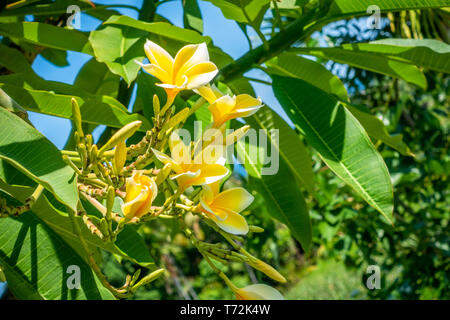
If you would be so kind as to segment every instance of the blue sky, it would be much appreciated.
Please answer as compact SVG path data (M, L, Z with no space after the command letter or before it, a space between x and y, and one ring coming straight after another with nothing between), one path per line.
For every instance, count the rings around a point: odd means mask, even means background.
M249 49L247 41L244 35L238 26L234 21L226 19L218 8L208 2L200 1L200 7L204 22L204 34L212 38L215 45L221 48L227 53L236 59L242 55ZM65 67L58 67L50 63L40 56L36 58L33 64L33 68L37 74L45 79L50 80L73 84L79 70L91 57L85 54L74 52L68 52L68 59L69 65ZM63 148L69 134L71 126L70 120L58 118L46 115L30 112L29 117L35 127L54 143L59 149ZM172 1L163 4L158 7L157 13L168 19L174 24L183 28L183 19L181 1ZM285 113L281 108L275 98L270 86L258 83L253 83L254 88L258 96L260 96L265 103L285 117ZM101 21L82 13L81 18L81 31L87 31L94 30L100 25ZM251 77L264 79L268 77L262 71L254 70L245 74ZM130 9L117 9L122 14L137 18L137 11ZM126 1L126 4L138 7L142 6L142 0ZM100 4L117 4L119 1L105 0L94 1ZM94 131L94 138L97 138L101 132L101 128ZM256 34L250 33L251 37L256 39Z

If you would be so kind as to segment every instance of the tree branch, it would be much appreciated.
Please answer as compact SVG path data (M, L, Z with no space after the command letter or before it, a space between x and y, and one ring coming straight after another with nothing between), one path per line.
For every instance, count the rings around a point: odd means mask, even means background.
M267 42L267 49L262 45L248 52L232 63L224 67L219 74L217 80L226 82L230 81L249 70L255 65L259 65L272 58L278 55L288 48L297 41L305 38L322 25L314 24L312 23L315 21L329 9L325 6L323 7L314 9L308 12L304 15L290 24L285 29Z

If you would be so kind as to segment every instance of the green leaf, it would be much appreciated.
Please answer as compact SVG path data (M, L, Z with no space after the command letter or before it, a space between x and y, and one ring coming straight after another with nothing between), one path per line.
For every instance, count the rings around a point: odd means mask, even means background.
M291 170L281 156L274 161L278 161L278 169L275 174L264 174L263 170L265 159L260 156L262 154L267 154L268 149L264 146L258 146L258 141L252 141L247 136L236 143L237 152L241 163L243 163L246 170L249 175L250 187L262 194L266 202L270 214L276 219L283 223L290 229L291 233L300 243L305 251L308 252L310 248L312 236L309 214L303 195ZM274 146L269 144L271 153L278 149ZM265 136L268 142L272 140Z
M397 59L391 59L387 56L383 55L375 54L368 52L347 50L340 47L335 47L331 48L296 48L291 51L302 54L311 55L327 60L331 60L359 68L401 79L425 89L427 86L427 82L423 73L415 66L404 61L400 61Z
M69 65L69 63L67 59L67 51L51 48L45 48L40 54L43 58L55 65L55 66L64 67Z
M188 44L205 42L208 46L209 52L211 59L219 68L233 61L233 59L219 48L213 46L212 41L210 37L203 36L192 30L188 30L174 26L166 22L152 22L152 23L136 20L127 16L113 16L104 23L106 25L112 24L131 27L148 32L148 38L161 46L173 55L184 45ZM142 54L144 54L143 47L142 48Z
M251 22L255 21L267 10L271 0L205 0L211 3L220 8L224 16L228 19L243 23L249 23L249 22L243 11L244 8ZM265 11L262 14L261 11Z
M67 10L70 5L76 5L80 8L80 12L81 12L98 16L98 12L102 13L109 8L120 6L122 8L126 8L138 10L135 6L122 5L97 5L94 7L86 1L62 0L57 0L55 1L50 1L50 3L42 3L10 10L5 10L0 13L0 17L19 16L32 15L36 17L39 16L49 16L62 15L67 14Z
M390 135L387 131L386 127L380 119L370 113L370 112L367 108L346 103L345 106L361 124L369 135L374 138L380 140L389 146L399 151L402 155L409 156L414 156L408 147L403 141L403 134Z
M431 39L384 39L367 43L345 44L340 48L349 51L362 51L383 56L388 59L393 60L397 59L398 61L405 62L436 71L450 73L450 45L442 41Z
M4 109L0 107L0 126L1 130L0 139L0 158L6 160L29 177L46 188L54 194L58 200L66 204L75 212L78 200L78 195L75 176L73 170L63 161L60 153L56 147L39 132L27 123L18 117Z
M300 79L273 76L273 88L277 98L294 123L301 129L310 145L316 149L321 157L331 170L358 193L361 197L382 214L388 221L392 222L393 200L393 191L389 173L381 156L375 149L369 138L361 125L347 109L334 97Z
M334 94L342 100L347 101L348 97L347 91L344 85L340 79L319 63L296 55L291 53L283 53L276 58L266 62L268 74L286 76L301 79L327 92Z
M245 119L247 123L251 125L252 128L266 130L266 132L270 132L270 130L279 130L279 135L278 139L272 139L272 135L268 136L272 143L272 147L277 148L280 156L285 163L289 168L291 172L305 188L309 193L314 194L314 188L315 184L314 175L312 169L312 163L311 158L307 150L302 141L295 131L277 114L268 107L265 106L251 117Z
M201 13L198 2L197 0L184 0L182 1L183 7L183 15L184 27L190 29L197 31L202 34L203 32L203 22Z
M63 50L67 50L85 53L92 55L93 53L87 37L84 33L76 30L72 30L47 24L36 22L20 22L16 23L10 23L0 24L0 35L6 36L8 37L21 39L28 42L42 46Z
M338 77L334 75L322 65L316 62L288 53L283 53L277 59L273 59L266 63L268 66L267 70L269 74L276 75L287 76L301 79L327 92L335 95L344 102L348 101L348 96L344 85ZM412 155L408 147L402 140L403 138L401 134L390 136L381 120L374 116L369 111L362 107L353 106L349 104L344 104L359 121L369 135L374 138L378 139L405 155Z
M113 295L105 288L101 284L91 270L88 264L68 245L39 219L30 213L26 213L17 219L8 218L0 220L0 263L5 274L10 289L17 299L36 300L61 300L84 299L114 299ZM67 267L76 266L80 268L80 289L68 289L67 282L72 273Z
M119 84L119 77L111 73L106 64L100 63L93 58L81 68L74 82L74 86L82 89L87 92L91 93L95 95L100 95L117 96Z
M267 63L268 67L267 71L273 75L287 76L301 79L327 92L335 95L344 102L348 101L347 92L342 81L319 63L288 53L282 53L278 59L274 59ZM369 135L374 138L378 139L405 155L412 155L408 147L402 140L402 134L392 136L387 132L386 128L380 119L370 114L370 112L363 107L357 107L349 104L344 104L359 121Z
M127 16L113 16L103 24L108 25L112 24L115 25L126 26L134 28L140 30L145 31L154 35L160 36L164 38L175 40L185 43L197 43L206 42L207 44L211 43L211 38L203 36L196 32L191 30L187 30L182 28L177 27L165 22L145 22L137 20Z
M83 122L95 124L102 124L113 127L119 128L135 120L140 120L143 122L139 130L145 131L151 128L150 123L141 115L128 113L122 105L117 105L115 100L104 96L101 101L96 96L79 97L71 95L57 94L49 91L26 88L16 85L1 83L5 80L0 78L0 87L12 98L20 105L27 110L37 112L69 119L72 117L72 109L71 100L73 96L80 106Z
M136 79L140 67L134 60L142 61L145 57L144 48L146 32L128 26L110 25L104 25L99 29L91 32L89 40L93 48L96 59L100 62L104 62L113 73L121 76L129 84Z
M0 43L0 65L13 72L17 73L21 73L34 72L31 67L31 66L22 53L18 50L7 46Z
M415 9L446 7L450 6L450 1L446 0L428 0L424 1L414 0L381 0L375 2L371 0L334 0L331 5L327 15L327 17L338 18L340 19L345 17L365 15L370 15L366 12L370 6L375 5L379 7L381 12L396 11Z

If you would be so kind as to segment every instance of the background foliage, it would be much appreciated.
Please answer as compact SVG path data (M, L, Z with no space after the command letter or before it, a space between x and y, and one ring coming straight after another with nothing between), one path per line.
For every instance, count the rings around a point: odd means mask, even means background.
M158 80L140 71L133 60L144 60L143 44L147 38L162 45L173 55L185 43L207 42L211 57L221 70L218 81L236 93L253 91L252 85L263 83L272 86L283 110L270 105L245 121L255 128L280 128L280 144L271 146L280 149L280 170L277 176L260 176L260 164L237 166L226 186L241 185L252 191L256 198L246 217L250 224L264 227L265 233L251 235L246 242L250 251L282 272L288 280L288 286L277 286L290 299L363 298L386 299L449 299L449 173L448 132L450 52L448 44L448 12L449 1L437 0L419 6L417 1L379 1L383 16L380 30L367 29L367 19L349 19L367 15L366 10L371 1L260 1L208 1L219 8L226 18L236 21L248 39L249 51L236 61L214 44L214 39L203 35L202 13L196 0L182 0L184 29L171 25L169 20L158 14L158 8L164 1L145 1L138 11L138 20L119 14L115 9L127 7L123 4L92 7L90 1L57 1L26 1L24 5L15 5L10 0L0 13L0 101L1 105L0 170L0 192L10 205L20 205L39 183L47 183L44 195L33 207L33 214L0 220L0 262L11 289L9 298L113 298L95 281L86 281L77 297L60 290L63 281L64 255L69 253L83 262L83 253L73 236L66 212L76 201L68 185L61 189L59 178L67 168L61 162L57 149L42 135L21 125L9 110L27 120L25 110L71 119L71 97L75 96L80 105L86 132L101 129L97 144L102 145L120 126L138 119L143 121L142 132L151 127L153 85ZM169 275L138 291L133 299L232 299L233 295L172 223L150 221L138 230L130 227L115 246L107 246L86 234L112 284L121 286L125 275L143 267L165 266ZM93 56L80 70L73 84L44 80L33 71L32 64L38 55L56 65L65 65L71 50ZM77 3L84 13L104 21L98 29L87 32L66 29L68 3ZM276 283L236 262L222 267L239 287L255 282ZM366 290L366 267L373 264L380 265L382 273L381 290ZM198 237L210 241L218 240L194 218L191 222ZM184 95L176 100L177 109L194 102L195 97ZM26 162L40 152L46 147L46 158ZM17 152L19 143L28 143L25 154ZM194 118L210 120L201 109ZM7 134L14 122L16 136ZM73 149L70 137L63 149ZM240 155L245 156L246 143L242 142ZM56 168L44 168L43 162L55 164ZM256 77L246 72L252 69L259 70ZM46 275L51 268L61 271ZM44 254L50 257L41 263Z

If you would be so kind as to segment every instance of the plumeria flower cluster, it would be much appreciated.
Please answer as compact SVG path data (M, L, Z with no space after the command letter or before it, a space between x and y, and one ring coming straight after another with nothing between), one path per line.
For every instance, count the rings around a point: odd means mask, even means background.
M83 133L81 114L76 100L73 100L73 119L76 126L75 138L76 151L64 150L63 157L76 173L80 195L103 214L103 218L98 222L92 220L81 203L78 214L90 231L105 241L115 242L119 233L130 223L136 224L159 218L177 219L183 231L213 269L233 291L238 299L282 299L281 294L275 289L263 284L257 284L242 288L236 287L229 279L212 261L227 263L234 261L245 263L262 272L276 281L283 283L287 280L274 268L250 254L242 245L245 236L264 231L259 227L249 225L242 213L250 206L254 199L248 191L240 187L220 189L231 173L225 162L224 151L226 146L244 136L249 128L245 126L226 137L209 142L206 132L198 141L186 143L176 131L183 127L184 122L197 108L207 103L213 120L208 128L223 133L229 120L253 115L262 105L262 101L247 94L232 95L226 94L210 83L218 73L218 67L210 61L206 43L187 45L180 49L174 57L154 42L148 40L143 49L150 63L141 65L142 69L159 79L157 86L164 88L167 97L165 105L161 107L158 95L153 96L153 126L138 143L127 145L127 141L142 125L141 121L131 122L119 130L99 149L90 136ZM197 216L226 240L229 244L201 242L187 224L186 215ZM125 285L117 290L109 284L104 276L98 274L107 288L117 296L126 297L142 285L154 280L163 273L160 269L138 281L139 273L128 277ZM190 90L201 97L191 108L185 108L176 113L173 104L178 94L184 90ZM101 272L99 267L94 267L95 272ZM121 211L117 212L117 200Z

